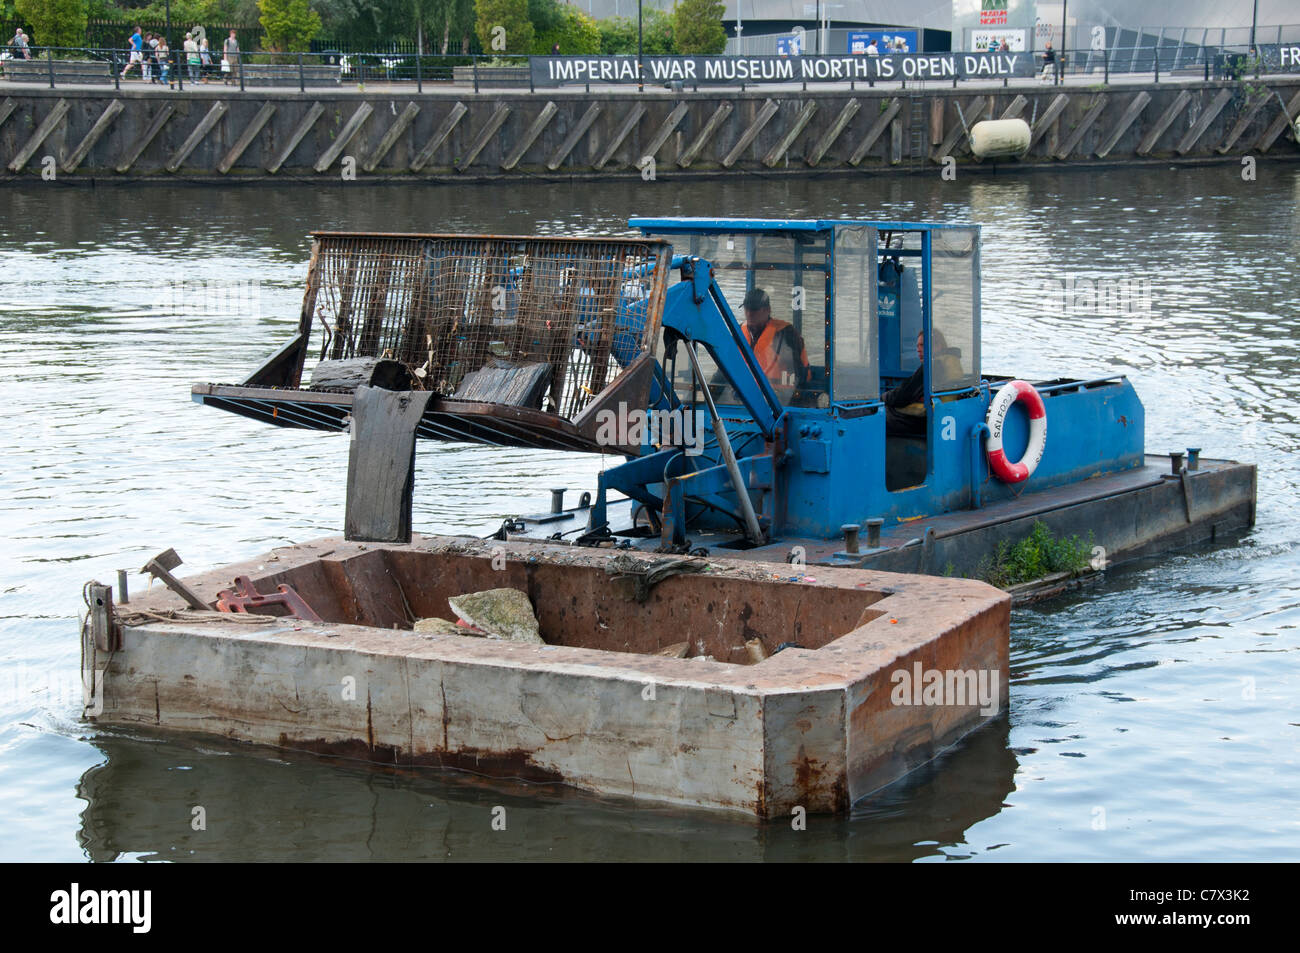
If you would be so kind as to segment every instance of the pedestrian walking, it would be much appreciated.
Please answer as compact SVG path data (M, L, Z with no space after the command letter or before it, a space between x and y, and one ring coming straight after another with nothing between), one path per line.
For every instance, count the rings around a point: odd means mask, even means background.
M228 38L224 41L223 50L222 71L224 75L225 84L230 85L238 81L240 56L240 51L235 29L231 29Z
M153 72L153 67L156 55L157 41L153 33L149 32L144 35L144 44L142 64L142 78L151 83L156 82Z
M206 84L211 72L212 60L209 45L205 35L199 44L200 56L200 64L201 82Z
M186 32L183 47L186 55L187 73L191 84L198 83L198 75L201 63L198 44L194 41L192 33Z
M166 85L170 88L174 88L174 80L171 75L170 50L165 37L160 37L155 53L159 74L159 82Z
M125 79L131 67L139 64L143 74L143 60L144 38L141 31L141 27L137 26L128 41L128 61L121 74L121 78Z
M1056 54L1049 40L1045 45L1043 56L1043 67L1040 75L1040 79L1045 80L1053 78L1056 67Z

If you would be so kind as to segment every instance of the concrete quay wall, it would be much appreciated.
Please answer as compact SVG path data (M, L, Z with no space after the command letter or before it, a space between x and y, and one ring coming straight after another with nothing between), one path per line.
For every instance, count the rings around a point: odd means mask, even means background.
M481 91L448 86L418 95L403 89L256 90L204 87L177 92L138 86L120 90L0 85L0 181L197 180L243 182L305 178L320 181L397 177L438 180L641 177L700 175L936 172L948 156L961 166L1004 169L1178 161L1236 161L1243 155L1295 160L1300 154L1291 125L1300 113L1300 77L1254 82L1193 82L1080 88L1036 85L914 89L885 88L704 90ZM1031 127L1031 146L1025 158L978 162L969 152L968 129L981 119L1022 117Z

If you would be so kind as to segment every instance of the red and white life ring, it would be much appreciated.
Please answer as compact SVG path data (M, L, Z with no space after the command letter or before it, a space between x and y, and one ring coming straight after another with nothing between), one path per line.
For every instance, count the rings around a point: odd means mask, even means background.
M1014 484L1023 482L1031 476L1042 457L1045 448L1046 432L1045 406L1041 397L1029 382L1014 380L1002 386L992 400L986 420L989 432L986 442L986 450L990 471L1003 482ZM1018 401L1025 403L1029 419L1029 438L1025 453L1020 462L1010 464L1003 449L1003 432L1006 416L1012 405Z

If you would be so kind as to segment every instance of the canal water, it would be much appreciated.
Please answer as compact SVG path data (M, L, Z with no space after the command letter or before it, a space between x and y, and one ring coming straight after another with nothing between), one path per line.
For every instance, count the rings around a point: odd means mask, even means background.
M1294 859L1300 854L1300 767L1300 400L1300 170L1264 164L1254 182L1230 166L958 178L770 180L460 187L364 185L229 189L166 187L67 188L34 184L0 193L0 860L739 859L909 860ZM81 723L77 627L83 587L174 546L193 572L341 529L347 438L273 429L190 403L192 381L236 381L287 338L297 319L312 229L578 234L623 233L630 214L701 214L979 222L983 229L984 369L1034 379L1128 373L1146 405L1148 450L1201 449L1259 465L1258 527L1240 540L1109 571L1098 587L1012 614L1010 713L840 819L810 818L807 830L587 796L556 787L485 781L454 773L402 772L197 740L107 731ZM504 516L545 506L550 486L590 487L600 461L581 456L430 444L419 449L416 524L423 531L489 533ZM492 830L492 807L506 807L507 830Z

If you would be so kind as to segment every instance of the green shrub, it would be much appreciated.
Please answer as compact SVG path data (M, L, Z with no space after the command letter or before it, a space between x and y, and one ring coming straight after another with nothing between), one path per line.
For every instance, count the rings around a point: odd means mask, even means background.
M998 544L991 558L982 561L976 575L1001 589L1039 579L1052 574L1066 572L1075 576L1089 568L1093 537L1091 531L1086 541L1080 540L1077 535L1066 538L1056 538L1043 521L1035 521L1028 537L1013 545L1005 541Z
M265 32L264 42L267 49L282 52L307 50L311 39L319 33L322 24L320 16L309 8L307 0L259 0L260 22Z
M526 55L531 51L536 32L530 19L527 0L475 0L475 31L486 54Z
M558 16L534 17L533 22L535 33L532 50L536 54L548 54L558 42L561 55L588 55L602 52L601 32L596 22L583 12L568 4L561 5L554 0L535 0L530 5L530 15L539 2L548 3L558 8Z
M725 10L724 4L718 0L683 0L673 7L672 15L674 44L677 52L687 55L722 53L726 44L726 34L720 22Z
M673 22L670 15L660 10L645 9L642 16L642 50L645 55L670 55L677 52L673 42L674 32ZM637 51L637 20L620 17L614 17L598 22L597 27L600 34L600 53L607 55L635 55Z

